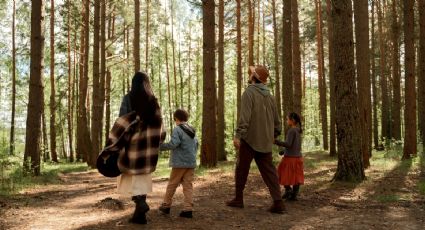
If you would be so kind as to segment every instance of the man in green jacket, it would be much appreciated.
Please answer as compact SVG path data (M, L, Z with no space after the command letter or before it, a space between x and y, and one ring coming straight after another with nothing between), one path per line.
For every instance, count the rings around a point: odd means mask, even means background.
M239 151L235 173L235 198L225 204L231 207L244 208L243 197L243 193L249 172L251 162L254 158L262 177L269 190L274 203L268 210L273 213L283 213L285 209L281 196L280 186L278 180L276 169L272 161L272 146L275 138L281 134L281 124L275 100L270 91L266 85L269 73L266 67L259 65L249 67L249 85L242 96L240 114L238 125L234 139L234 146Z

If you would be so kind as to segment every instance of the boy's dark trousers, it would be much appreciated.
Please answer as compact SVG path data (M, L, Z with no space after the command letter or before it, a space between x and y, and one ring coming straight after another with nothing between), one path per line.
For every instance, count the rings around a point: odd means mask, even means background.
M243 193L249 172L251 163L254 158L263 179L268 188L270 193L273 200L276 201L282 200L280 186L278 182L278 178L275 166L273 165L272 158L272 153L264 153L258 152L251 148L242 138L239 151L239 155L237 160L235 176L236 194L236 200L243 201Z

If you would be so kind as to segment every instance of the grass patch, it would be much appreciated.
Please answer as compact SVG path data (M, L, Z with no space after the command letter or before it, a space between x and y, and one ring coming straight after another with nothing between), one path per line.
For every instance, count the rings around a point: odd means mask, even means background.
M86 163L63 163L43 162L41 168L41 176L33 176L27 173L24 173L21 165L15 165L11 167L2 167L2 173L0 179L0 195L12 195L19 192L24 189L37 186L49 184L54 184L61 183L59 179L59 173L66 173L87 171L89 168Z
M401 200L401 197L399 195L393 194L389 194L385 195L379 195L375 197L376 200L383 203L396 202Z
M423 195L425 195L425 181L420 181L418 184L418 188L419 192Z

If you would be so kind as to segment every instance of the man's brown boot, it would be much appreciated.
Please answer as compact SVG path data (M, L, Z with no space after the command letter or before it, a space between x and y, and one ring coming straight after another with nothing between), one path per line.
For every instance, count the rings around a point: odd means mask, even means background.
M231 200L226 202L226 205L231 207L244 208L244 206L243 199L239 199L235 198Z
M272 212L270 213L274 213L283 214L285 212L286 212L284 204L282 200L276 200L278 201L274 201L272 206L270 207L268 211Z

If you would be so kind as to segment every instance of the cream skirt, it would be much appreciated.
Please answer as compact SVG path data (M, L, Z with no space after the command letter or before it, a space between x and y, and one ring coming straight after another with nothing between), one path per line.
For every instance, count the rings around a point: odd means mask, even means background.
M117 190L119 194L126 196L131 196L144 195L150 192L152 192L152 175L150 174L131 175L127 174L120 174L122 175L117 178Z

